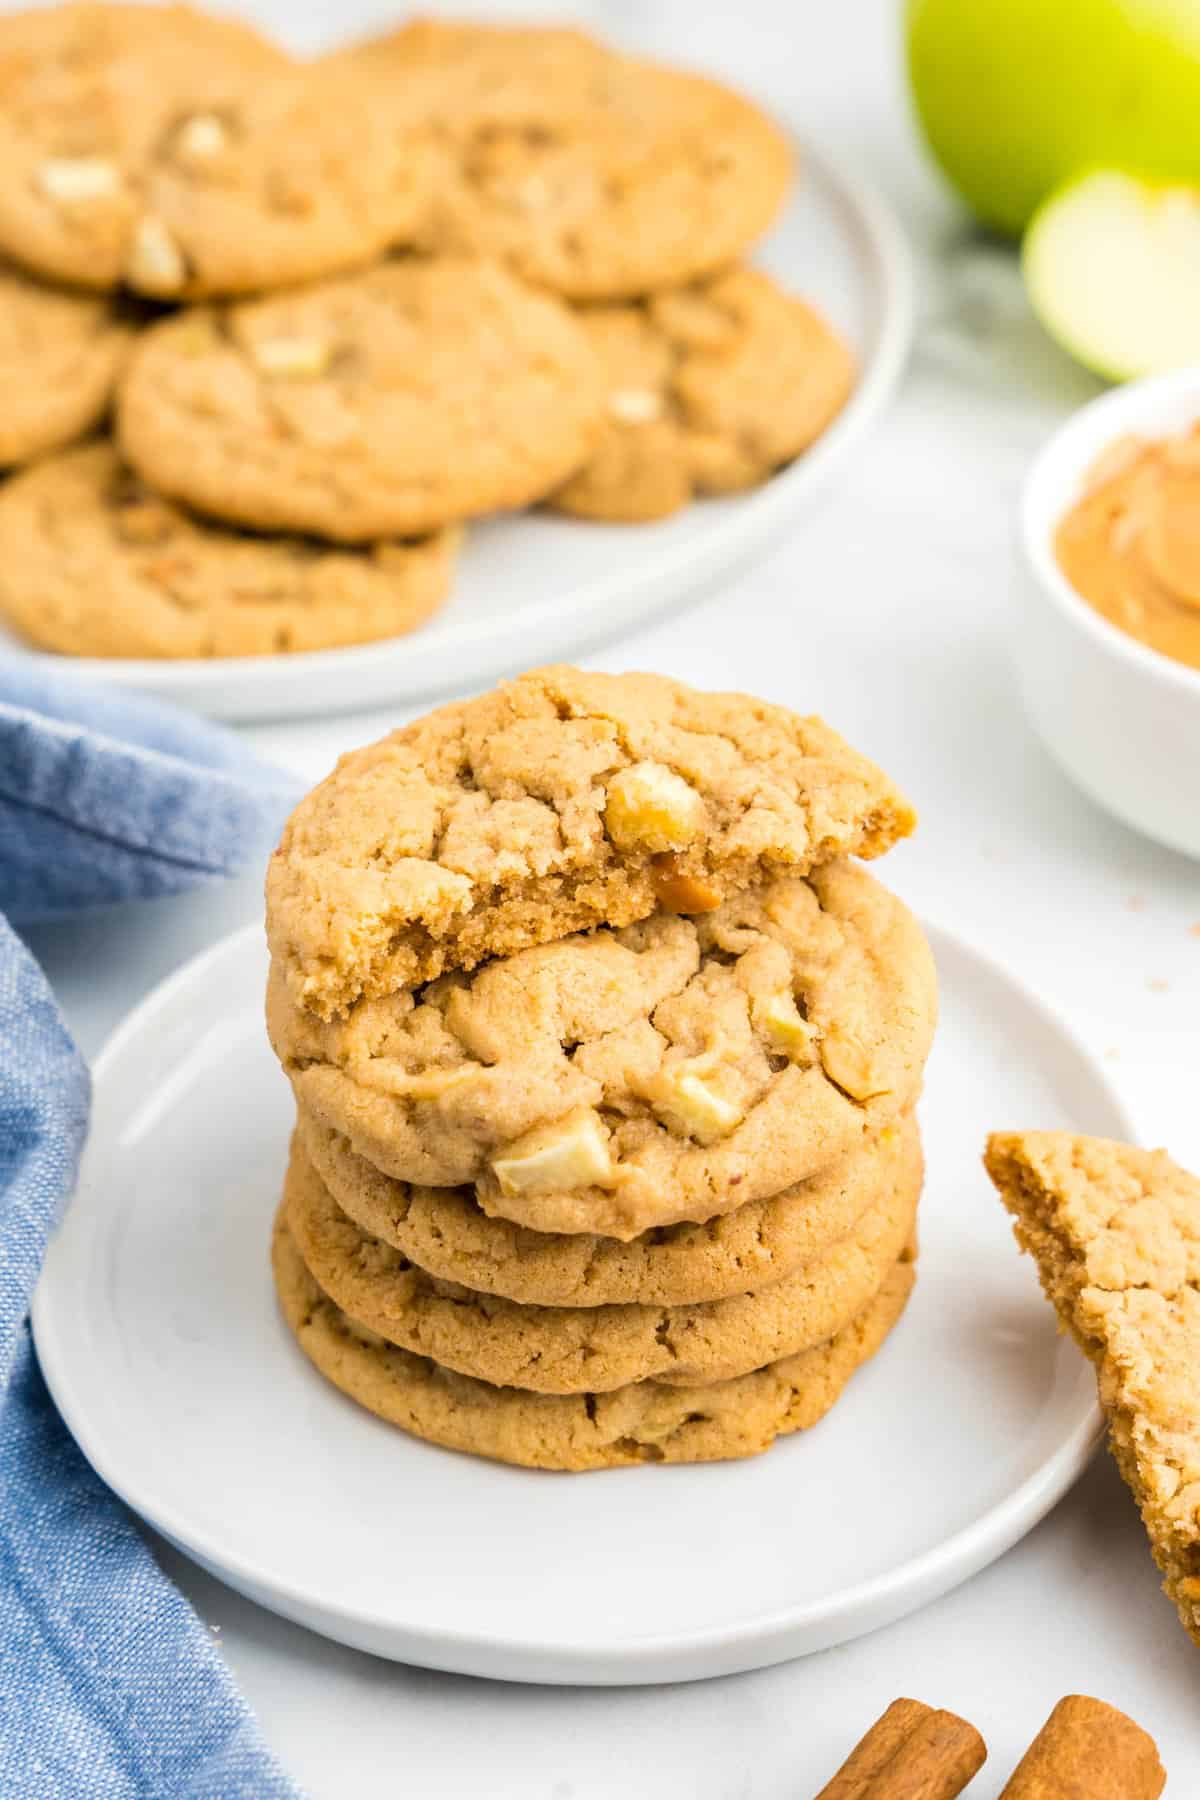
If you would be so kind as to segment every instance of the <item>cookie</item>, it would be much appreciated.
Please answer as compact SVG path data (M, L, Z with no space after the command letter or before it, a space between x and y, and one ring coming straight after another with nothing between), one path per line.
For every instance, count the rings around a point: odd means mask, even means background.
M310 1272L324 1292L351 1318L399 1346L444 1366L497 1385L550 1393L605 1392L646 1378L681 1387L729 1379L821 1343L841 1329L867 1304L912 1234L917 1196L887 1193L858 1220L846 1238L775 1284L707 1304L666 1308L635 1304L562 1308L523 1305L431 1277L382 1240L370 1237L339 1208L295 1140L285 1186L288 1228Z
M300 1109L296 1126L305 1154L341 1209L368 1234L390 1245L432 1275L483 1292L541 1306L580 1307L629 1303L668 1306L717 1300L777 1281L845 1237L879 1196L894 1192L903 1200L919 1192L923 1173L920 1140L914 1118L888 1128L856 1154L774 1198L751 1203L699 1226L686 1224L655 1231L628 1242L585 1234L559 1235L537 1233L483 1213L470 1188L421 1188L389 1178L353 1152L348 1140Z
M628 1240L651 1228L706 1219L775 1194L828 1168L912 1107L937 1018L933 962L919 927L901 903L853 863L834 863L803 877L782 877L734 895L713 912L692 918L660 913L633 926L578 935L356 1006L343 1020L322 1022L295 1006L277 969L268 987L270 1037L302 1105L377 1168L398 1179L443 1187L474 1181L482 1209L542 1232L584 1232Z
M688 281L729 265L770 226L785 197L792 174L792 150L786 138L756 107L716 82L616 54L578 31L419 20L352 51L349 64L375 79L400 128L426 120L436 126L444 161L421 241L438 252L467 251L502 260L527 280L575 299L624 298Z
M895 1264L866 1308L831 1341L734 1380L689 1388L647 1381L604 1394L550 1395L494 1386L457 1374L394 1346L347 1318L313 1281L289 1233L282 1209L276 1222L271 1255L283 1318L307 1357L341 1391L378 1416L433 1444L524 1467L577 1472L644 1462L704 1462L750 1456L767 1450L778 1436L812 1427L833 1406L855 1370L875 1354L900 1318L913 1284L916 1269L907 1255Z
M1200 1644L1200 1180L1175 1165L1165 1153L1056 1132L1000 1133L990 1137L985 1160L989 1174L1011 1215L1018 1243L1033 1255L1044 1290L1062 1323L1096 1367L1100 1399L1108 1420L1110 1448L1138 1504L1164 1584L1189 1634Z
M97 657L196 657L264 655L364 642L408 633L434 612L449 592L459 534L451 529L414 541L339 549L299 539L259 538L201 521L147 490L107 443L95 443L61 453L21 473L0 490L0 610L32 643L63 654Z
M119 394L118 431L124 451L148 483L197 510L256 529L307 532L341 543L424 533L465 517L535 502L580 464L596 438L601 408L598 367L586 338L567 308L522 286L497 267L448 259L400 261L290 294L219 309L202 309L159 323L140 339Z
M854 384L854 360L846 343L812 307L783 291L768 275L744 267L629 305L580 309L578 316L605 371L607 394L606 426L590 459L549 502L555 509L593 519L634 522L665 517L698 495L728 494L756 486L807 448L841 410Z
M412 233L427 205L433 165L421 138L407 139L372 107L360 79L297 65L245 27L177 8L69 6L43 14L23 14L0 23L0 247L45 276L96 289L125 285L150 296L174 299L272 289L365 263Z
M13 467L86 435L107 413L120 369L132 342L132 324L125 310L106 300L45 286L13 266L0 264L0 379L6 398L0 422L0 467Z
M700 912L771 869L804 868L837 855L878 856L914 828L913 810L885 776L822 723L742 695L702 693L659 676L590 674L561 667L537 670L470 701L445 707L350 755L292 813L267 876L267 928L271 948L295 1003L326 1019L349 1008L360 996L376 997L482 961L601 924L623 926L664 906Z

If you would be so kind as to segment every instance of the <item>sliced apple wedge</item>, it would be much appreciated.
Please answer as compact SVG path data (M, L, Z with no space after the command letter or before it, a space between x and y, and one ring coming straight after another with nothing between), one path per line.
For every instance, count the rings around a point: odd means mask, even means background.
M1116 170L1096 170L1061 187L1036 210L1021 247L1024 278L1032 307L1049 333L1079 362L1116 382L1200 360L1200 186L1150 183Z

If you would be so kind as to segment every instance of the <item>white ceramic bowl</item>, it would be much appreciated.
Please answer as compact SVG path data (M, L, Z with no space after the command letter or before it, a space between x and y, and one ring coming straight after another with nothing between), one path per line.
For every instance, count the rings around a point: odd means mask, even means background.
M1080 494L1089 466L1112 442L1130 432L1156 438L1180 432L1200 417L1200 367L1190 367L1113 389L1081 409L1045 444L1028 473L1022 498L1020 528L1026 570L1017 622L1016 656L1024 700L1031 719L1052 755L1091 798L1129 825L1188 855L1200 858L1200 673L1137 642L1102 618L1069 583L1057 564L1052 545L1057 525Z

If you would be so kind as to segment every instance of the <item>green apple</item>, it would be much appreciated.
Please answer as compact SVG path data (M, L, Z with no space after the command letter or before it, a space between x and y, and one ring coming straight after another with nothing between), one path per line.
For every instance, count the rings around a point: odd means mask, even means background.
M1190 186L1151 184L1122 172L1101 170L1067 183L1038 208L1022 245L1022 262L1027 290L1035 312L1051 335L1082 363L1110 379L1121 380L1200 360L1200 190Z
M1090 167L1117 167L1167 179L1200 180L1200 0L908 0L907 33L909 71L918 116L933 153L952 183L984 222L1010 234L1020 233L1041 201L1062 182Z

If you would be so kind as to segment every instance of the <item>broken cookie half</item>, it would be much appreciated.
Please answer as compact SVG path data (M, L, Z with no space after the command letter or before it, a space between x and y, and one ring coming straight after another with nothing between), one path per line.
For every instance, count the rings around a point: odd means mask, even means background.
M1095 1365L1113 1454L1138 1503L1164 1585L1190 1635L1200 1644L1200 1180L1176 1166L1165 1153L1066 1133L998 1133L989 1140L984 1164L1013 1220L1016 1239L1034 1257L1043 1287L1064 1325Z

